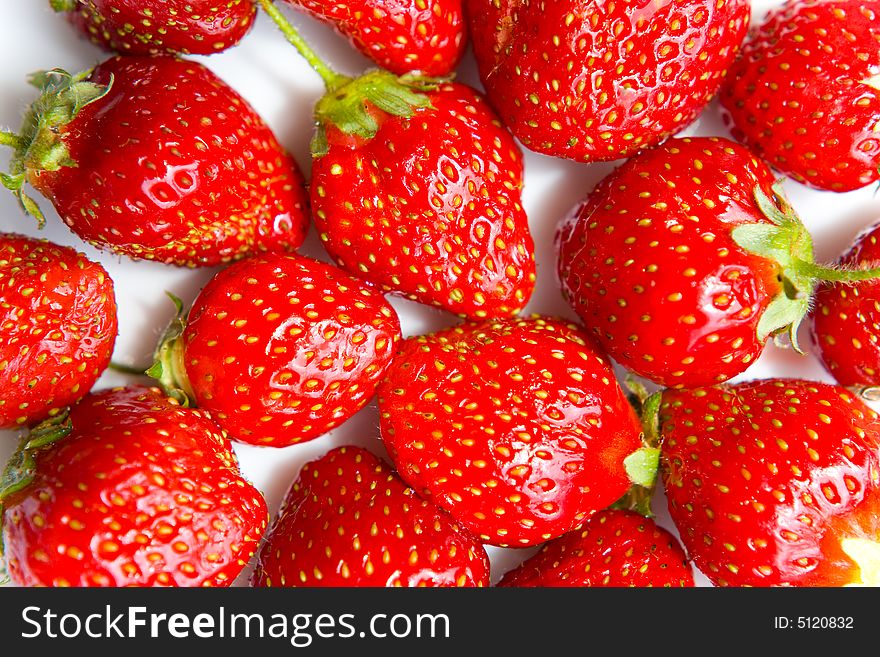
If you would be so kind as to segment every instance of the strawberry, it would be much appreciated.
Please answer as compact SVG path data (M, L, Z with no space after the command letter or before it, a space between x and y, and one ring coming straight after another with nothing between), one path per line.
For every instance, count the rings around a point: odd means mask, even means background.
M609 509L597 512L578 529L545 544L539 552L505 574L499 583L500 587L694 587L694 579L684 551L676 538L652 519L630 510Z
M812 317L812 332L818 355L826 368L842 386L880 386L880 296L880 284L876 281L865 281L853 284L833 283L820 286L816 294ZM864 230L840 260L841 265L858 268L865 268L873 266L880 262L880 221Z
M558 234L558 269L564 295L607 354L631 371L670 388L693 387L725 381L746 370L762 352L769 337L787 333L798 351L797 329L807 311L818 280L859 280L880 276L880 270L848 271L815 264L811 237L774 183L769 169L742 146L723 138L672 138L659 147L636 156L605 177L563 223Z
M844 388L823 383L792 379L769 379L683 391L664 391L660 410L663 480L671 516L694 563L717 586L838 586L850 584L880 585L880 422L877 414Z
M421 499L379 458L359 447L346 446L332 450L323 456L304 465L297 479L290 488L261 548L252 580L253 586L361 587L422 586L444 587L489 586L489 559L484 547L446 513L427 501Z
M202 64L166 56L154 57L117 57L107 60L88 73L72 76L60 70L39 74L33 80L43 91L25 118L21 134L0 133L0 142L15 147L10 176L3 174L2 182L16 193L27 211L41 219L38 207L21 189L26 181L51 201L65 223L88 243L130 257L188 266L219 265L255 251L293 249L300 245L305 236L307 200L300 171L267 126L242 97Z
M68 418L60 416L31 432L7 466L0 488L4 542L10 578L21 586L229 586L254 553L268 522L267 506L259 491L243 478L229 443L219 428L201 411L183 408L156 389L136 386L91 393L72 409Z
M160 380L168 391L184 403L193 402L207 410L235 441L279 447L310 440L335 428L367 404L393 356L401 332L398 317L382 295L364 283L333 266L294 254L268 254L242 260L218 272L198 295L186 319L182 315L173 321L157 353L157 362L148 373Z
M692 122L713 98L746 33L750 17L750 3L745 0L705 0L602 2L595 0L547 0L543 2L524 2L520 0L468 0L465 5L477 67L491 103L524 146L539 153L583 161L612 160L626 157L659 143Z
M857 189L879 179L880 141L877 137L877 126L880 121L880 52L876 46L880 39L879 4L872 0L790 0L768 13L763 23L752 32L730 74L720 99L733 135L784 174L815 188L840 192Z
M4 335L0 345L0 428L25 426L55 415L87 394L109 363L117 334L117 311L113 282L104 268L71 248L15 234L0 233L0 326Z
M309 49L271 3L266 3L282 30L323 77L329 92L314 106L318 127L314 142L310 195L315 224L323 246L340 267L389 291L472 319L513 315L527 304L535 284L534 245L521 199L523 171L522 152L477 91L463 84L439 82L416 76L397 77L383 70L373 71L353 80L330 71Z
M239 43L252 28L256 15L256 6L252 0L49 0L52 8L67 15L72 24L94 43L107 50L136 55L171 53L207 55L225 50Z
M401 477L420 494L432 499L483 541L492 545L518 547L538 544L577 528L592 513L618 500L631 484L624 460L640 449L640 425L608 365L592 346L586 333L557 319L536 317L470 323L405 340L378 390L381 436Z
M331 25L361 53L383 68L397 74L403 74L414 71L431 76L443 76L454 72L463 54L466 43L466 34L461 0L358 0L354 2L343 2L339 0L286 0L287 4L323 22ZM260 0L264 5L268 0Z

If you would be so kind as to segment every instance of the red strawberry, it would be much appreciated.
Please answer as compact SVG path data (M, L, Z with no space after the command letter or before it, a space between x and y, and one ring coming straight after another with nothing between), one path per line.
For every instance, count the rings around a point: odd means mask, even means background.
M669 387L691 387L725 381L746 370L762 352L768 337L788 332L797 349L797 329L807 311L818 280L853 280L880 276L880 270L849 272L816 265L810 235L773 183L771 172L744 147L724 139L699 137L670 140L633 158L606 177L563 223L559 235L559 274L565 296L607 354L633 372Z
M860 188L880 178L880 139L876 133L880 120L880 79L876 78L880 65L880 20L880 3L870 0L790 0L769 13L762 25L754 30L730 72L721 100L734 135L784 174L813 187L841 192Z
M392 358L401 331L397 315L379 292L335 267L297 255L269 254L239 261L216 274L198 296L186 320L175 320L150 372L183 400L190 399L209 412L235 440L260 445L285 446L314 439L344 422L369 401Z
M545 544L539 552L505 574L499 583L500 587L694 587L694 578L686 556L678 540L653 520L633 511L621 510L604 510L596 513L580 528Z
M0 490L3 513L3 537L11 580L22 586L229 586L255 551L268 522L267 506L259 491L243 479L227 439L212 421L200 411L182 408L155 388L131 387L93 393L72 409L66 423L58 419L31 432L7 467Z
M365 449L349 446L335 449L318 459L307 463L290 489L260 551L252 582L253 586L361 587L422 586L489 586L489 558L483 546L432 503L421 499L382 461Z
M827 369L840 384L847 386L880 386L880 302L880 282L872 280L853 284L837 283L823 285L817 290L812 317L812 329L818 355ZM855 268L865 268L875 266L880 262L880 223L875 223L859 235L850 249L841 259L841 264Z
M466 36L461 0L357 0L351 3L338 0L285 0L288 4L332 26L350 41L357 50L383 68L397 74L415 71L431 76L442 76L454 72L464 52ZM261 0L261 4L266 5L271 0Z
M3 336L0 346L0 429L28 425L58 413L87 394L109 363L117 334L117 317L113 282L104 268L73 249L19 235L0 233L0 326Z
M619 159L657 144L693 121L717 92L747 30L751 4L745 0L708 0L601 2L594 0L547 0L543 2L523 2L519 0L468 0L465 5L479 73L490 99L503 120L526 147L544 154L586 161Z
M589 338L575 326L553 319L534 318L472 323L405 340L378 391L381 435L396 468L408 485L432 499L487 544L518 547L541 543L576 528L591 514L618 500L631 484L623 461L640 447L640 425L609 367L588 342Z
M292 249L302 244L307 224L307 202L301 173L267 126L241 96L200 63L165 57L115 57L99 65L88 77L72 76L58 70L38 75L34 81L44 90L26 117L20 136L0 132L0 142L16 147L10 173L2 182L16 193L29 212L40 217L36 204L21 191L26 180L51 201L63 220L76 234L94 245L127 256L189 266L214 265L232 260L254 251Z
M398 78L385 71L372 71L352 81L327 69L296 36L293 41L325 79L329 91L314 107L319 130L313 143L314 158L310 188L315 224L325 249L343 269L380 286L384 290L467 317L482 318L515 314L527 304L535 284L534 247L521 197L523 170L521 151L476 90L458 83L443 83L412 76ZM273 16L291 39L292 29L276 11Z
M665 391L660 412L663 476L670 514L695 565L718 586L837 586L856 583L880 586L880 422L877 414L842 387L802 380L771 379L685 391Z
M50 0L51 5L57 12L67 12L70 21L94 43L108 50L137 55L167 53L178 53L208 55L222 51L239 43L250 30L256 17L256 6L253 0Z

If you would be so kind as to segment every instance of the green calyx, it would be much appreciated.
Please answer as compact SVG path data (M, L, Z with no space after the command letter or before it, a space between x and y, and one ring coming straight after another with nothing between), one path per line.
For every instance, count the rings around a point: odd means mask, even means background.
M818 282L853 282L880 277L880 268L861 270L851 270L817 264L814 259L812 237L783 195L781 182L777 181L772 188L774 199L769 198L758 185L754 191L754 198L763 215L769 219L770 223L743 224L732 229L732 237L736 244L746 251L770 260L777 265L780 290L766 307L758 323L757 338L763 342L771 336L778 338L787 334L794 349L803 354L798 342L797 334L800 324L809 311L813 294Z
M183 333L186 327L187 314L180 299L171 293L165 292L176 306L176 314L167 327L162 336L154 353L154 364L144 373L150 377L156 379L159 385L167 395L186 407L194 406L194 395L186 374L183 357Z
M53 10L57 12L67 12L74 11L77 7L79 3L78 0L50 0L50 5Z
M72 424L69 417L69 412L66 410L34 427L22 438L17 451L10 457L0 478L0 556L3 555L2 527L5 501L12 495L22 490L30 484L36 474L36 455L42 450L62 439L72 431Z
M648 518L654 515L651 505L656 485L660 456L659 410L662 399L662 392L648 393L645 387L631 379L625 383L631 393L630 400L641 418L642 426L642 446L627 456L622 463L632 485L625 495L609 508L635 511Z
M0 144L11 147L15 150L10 162L10 173L0 173L0 182L17 197L24 211L35 218L41 228L46 222L36 202L22 191L29 173L44 171L56 171L65 166L76 166L58 129L74 120L85 107L106 95L112 84L100 85L85 80L92 71L86 71L73 76L60 68L33 74L28 81L42 92L26 113L19 133L0 132Z
M375 69L355 78L339 74L328 66L302 37L272 0L257 0L263 11L275 24L288 41L323 80L327 93L316 103L315 110L317 129L311 145L313 157L320 157L328 153L326 127L331 125L344 134L367 140L372 139L378 130L379 125L376 119L376 111L399 117L411 117L418 108L431 108L430 99L425 93L434 89L445 80L412 74L397 76L387 70Z
M386 70L374 69L355 79L346 79L338 86L332 88L316 103L314 112L317 123L317 131L311 146L313 156L318 157L325 155L328 149L326 126L331 125L344 134L368 140L374 137L379 128L376 118L376 110L395 117L410 117L420 108L432 108L430 98L425 92L436 89L444 80L411 74L397 76Z

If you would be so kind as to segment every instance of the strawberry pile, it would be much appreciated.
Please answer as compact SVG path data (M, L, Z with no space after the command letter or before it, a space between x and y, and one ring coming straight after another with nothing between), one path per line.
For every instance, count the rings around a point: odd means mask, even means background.
M0 148L6 153L0 251L0 455L0 575L16 586L507 587L880 586L880 295L880 221L864 220L828 239L840 198L870 201L880 173L880 3L876 0L676 1L334 0L46 0L42 18L65 36L53 69L21 72L35 89L13 116L0 115ZM811 220L807 194L830 202L828 215ZM282 104L277 113L254 88L262 77ZM302 70L317 74L320 92L284 75ZM319 45L308 20L330 27Z

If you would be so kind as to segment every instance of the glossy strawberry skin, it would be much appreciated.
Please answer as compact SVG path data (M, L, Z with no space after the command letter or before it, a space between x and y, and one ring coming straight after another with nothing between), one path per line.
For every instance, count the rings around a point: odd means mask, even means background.
M190 312L182 340L186 375L198 406L207 409L235 440L253 444L281 447L314 439L341 424L368 403L394 354L400 335L400 322L393 309L378 291L331 265L296 255L271 254L242 260L219 272L200 293Z
M181 407L154 388L136 386L93 393L71 410L72 433L37 454L35 477L27 487L4 500L4 542L11 580L22 586L114 587L119 586L229 586L255 552L268 521L267 507L261 493L242 478L226 435L201 411Z
M478 93L465 85L452 83L428 93L433 107L418 109L411 119L379 115L380 129L373 139L366 142L328 130L329 153L314 160L310 189L316 227L324 247L341 267L391 292L471 318L505 316L517 313L529 301L535 282L534 246L521 200L523 173L521 151Z
M734 242L730 231L741 223L770 223L754 202L754 188L759 185L769 196L773 179L770 171L743 147L727 140L700 137L673 139L632 159L606 177L564 221L558 234L558 270L564 296L607 354L629 370L667 387L692 387L727 380L744 371L762 352L764 345L756 333L761 314L781 288L778 267L770 260L744 251Z
M549 155L584 161L615 160L657 144L692 122L717 92L747 30L750 16L750 3L744 0L688 0L659 3L647 0L613 3L590 0L550 0L540 3L515 0L468 0L465 4L479 72L491 102L517 138L529 149Z
M602 510L590 517L583 526L544 545L539 552L505 574L499 583L500 587L694 587L694 578L683 549L677 539L653 520L632 511L618 510Z
M466 34L461 0L359 0L344 3L337 0L286 0L287 4L331 25L351 42L356 49L381 67L399 75L416 71L428 76L445 76L455 71L466 46Z
M256 17L256 6L254 0L133 0L79 0L77 7L69 11L68 18L91 41L104 49L130 55L179 54L209 55L226 49L239 43L250 31Z
M880 542L880 425L877 414L844 388L811 381L774 379L683 391L665 391L660 412L663 478L670 514L695 565L717 586L839 586L852 583L876 584L877 547Z
M362 447L346 446L334 449L320 458L306 464L289 490L259 554L252 581L254 587L394 587L468 587L489 585L489 558L482 545L431 502L420 499L383 461Z
M476 322L405 340L378 392L381 435L394 465L407 484L448 511L483 542L504 547L534 546L573 530L591 514L619 499L631 485L622 461L640 447L640 425L608 366L579 328L555 319L532 318Z
M114 57L95 68L90 79L102 85L114 81L108 94L82 109L77 118L59 130L76 166L64 166L56 171L33 171L28 178L33 186L51 201L66 224L78 235L95 246L129 257L187 266L204 266L222 264L256 251L281 251L293 249L302 244L307 226L307 198L300 171L267 126L245 100L206 67L196 62L166 57Z
M817 354L828 371L843 386L875 386L880 384L880 298L880 281L869 280L850 284L826 283L817 290L812 316L812 333ZM840 260L840 264L855 268L874 267L880 260L880 223L876 223L864 230L855 240L852 246Z
M720 98L734 137L743 142L783 174L815 188L843 192L859 188L879 179L880 143L875 128L880 120L880 92L863 82L874 76L880 64L878 11L880 3L869 0L798 0L788 2L770 12L762 24L752 32L730 74Z
M55 414L86 395L110 362L118 328L116 303L113 282L104 268L71 248L16 234L0 233L0 325L3 335L0 345L0 429L26 426Z

